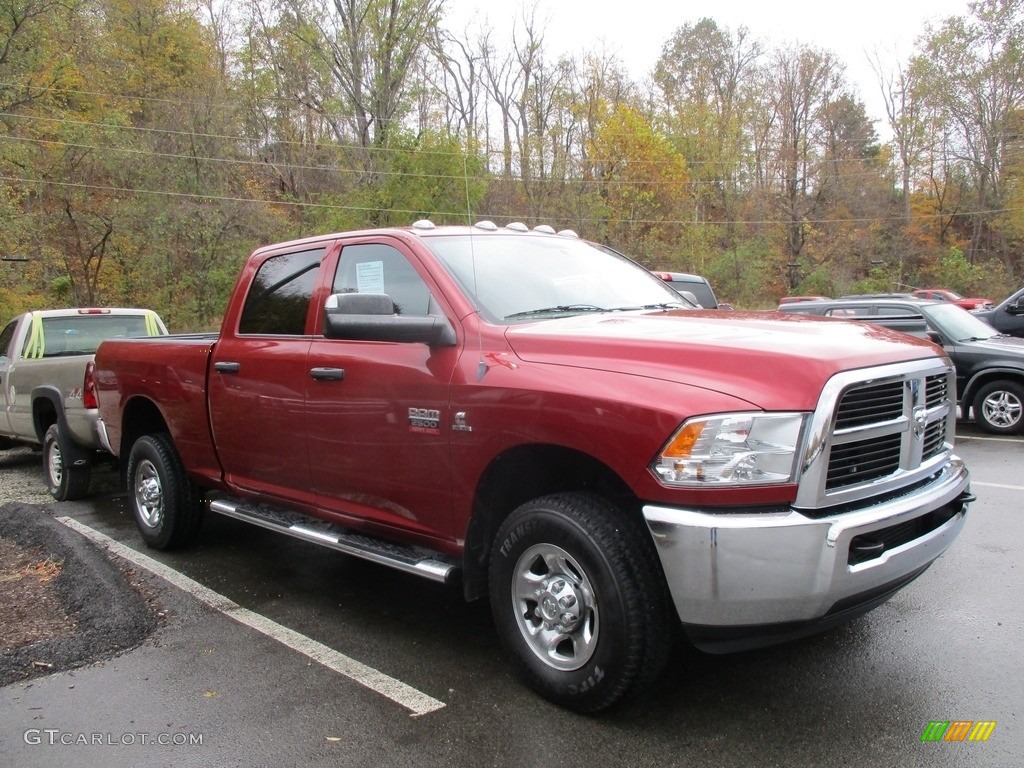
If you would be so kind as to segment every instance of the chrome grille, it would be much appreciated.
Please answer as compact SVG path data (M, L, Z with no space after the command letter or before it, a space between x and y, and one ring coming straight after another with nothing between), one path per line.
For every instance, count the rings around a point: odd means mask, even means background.
M933 375L926 377L926 407L931 408L938 407L942 405L944 401L948 399L948 377L945 375Z
M900 489L936 471L952 450L956 408L950 397L956 386L952 367L944 357L838 374L826 386L811 423L804 473L798 492L798 506L819 509L853 502Z
M836 429L852 428L891 419L899 418L903 412L903 382L893 381L851 390L842 397L836 416Z
M946 431L944 422L937 422L930 425L925 432L923 451L923 458L926 459L940 454L944 452L945 445Z
M901 449L900 435L891 435L882 439L858 441L835 446L831 453L826 484L827 488L832 489L864 482L890 474L899 464Z

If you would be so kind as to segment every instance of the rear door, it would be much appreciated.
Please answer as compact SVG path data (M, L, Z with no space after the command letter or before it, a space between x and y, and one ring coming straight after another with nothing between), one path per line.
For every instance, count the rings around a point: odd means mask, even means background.
M319 335L311 342L306 383L306 423L313 486L318 494L318 506L348 517L431 536L451 530L451 475L449 467L449 440L453 416L449 411L449 393L459 347L429 347L425 344L327 339ZM342 245L331 293L385 293L392 297L397 314L424 315L444 313L437 291L413 253L400 241L362 238Z
M311 302L328 243L269 254L259 263L235 329L225 329L214 350L208 385L210 416L214 439L227 480L242 490L310 504L314 498L310 479L304 415L305 386L308 373L307 358L312 338L309 327Z

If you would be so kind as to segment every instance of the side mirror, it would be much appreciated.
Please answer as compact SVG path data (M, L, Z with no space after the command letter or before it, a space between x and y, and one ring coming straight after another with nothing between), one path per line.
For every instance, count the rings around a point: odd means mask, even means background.
M329 295L324 307L324 337L332 339L397 342L402 343L424 343L431 346L455 346L457 334L444 316L409 316L397 314L392 298L385 294L359 293L345 293Z

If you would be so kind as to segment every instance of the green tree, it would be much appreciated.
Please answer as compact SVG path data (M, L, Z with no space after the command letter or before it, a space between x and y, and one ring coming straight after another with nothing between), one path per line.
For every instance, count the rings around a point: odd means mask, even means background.
M666 244L678 242L681 230L680 223L681 203L684 199L689 178L684 158L671 145L667 138L657 133L635 108L621 105L612 109L601 122L588 150L589 172L599 196L600 206L593 217L599 222L593 235L598 239L650 264L660 259Z

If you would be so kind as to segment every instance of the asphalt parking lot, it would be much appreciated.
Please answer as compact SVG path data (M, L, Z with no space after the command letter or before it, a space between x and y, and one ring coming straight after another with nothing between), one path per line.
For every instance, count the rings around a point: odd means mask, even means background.
M114 486L82 502L40 506L79 536L83 546L111 548L111 557L128 559L162 614L156 629L141 645L103 662L0 687L0 763L13 766L228 765L291 766L533 766L591 761L610 766L1020 766L1024 748L1021 724L1024 678L1019 660L1024 631L1019 598L1024 577L1024 525L1020 513L1024 440L987 438L964 425L958 449L971 468L976 495L963 535L929 571L875 611L829 634L769 649L728 656L681 655L650 696L599 717L577 716L540 700L518 681L500 649L486 605L466 605L455 591L213 515L198 547L170 555L145 549ZM921 741L931 722L994 723L985 741Z

